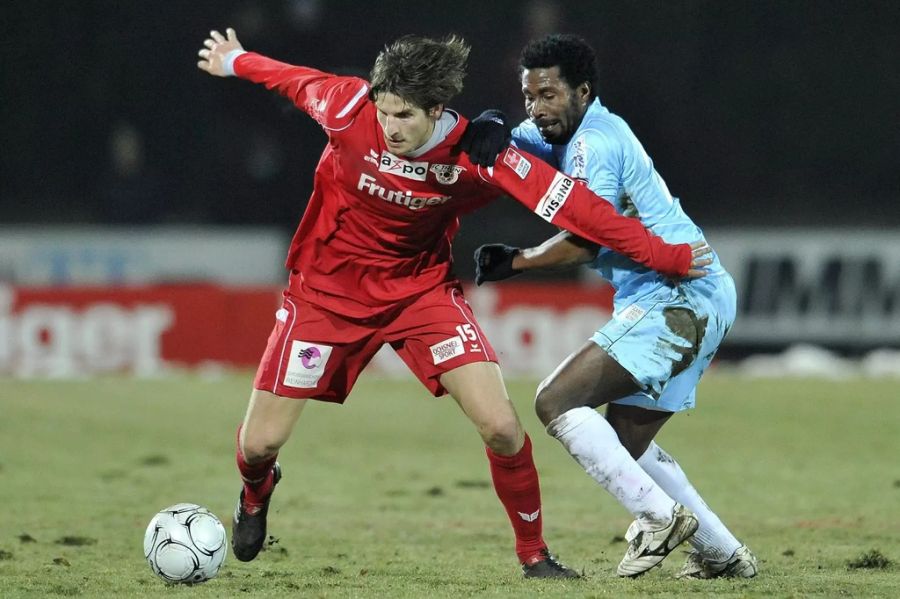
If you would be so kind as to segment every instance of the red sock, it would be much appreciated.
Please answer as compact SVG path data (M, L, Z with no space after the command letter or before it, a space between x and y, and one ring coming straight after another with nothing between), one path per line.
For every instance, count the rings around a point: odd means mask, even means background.
M500 456L486 446L494 487L499 498L506 510L516 537L516 552L521 562L526 563L547 546L542 537L542 518L539 480L532 454L532 447L530 439L526 433L524 447L514 456Z
M244 502L245 509L254 508L261 508L272 491L274 486L274 472L273 467L277 458L277 454L255 464L248 464L245 460L240 447L241 424L238 429L237 438L236 462L244 484Z

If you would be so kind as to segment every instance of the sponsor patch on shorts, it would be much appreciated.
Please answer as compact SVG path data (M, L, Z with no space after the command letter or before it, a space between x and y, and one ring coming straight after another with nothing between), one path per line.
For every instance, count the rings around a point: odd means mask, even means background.
M291 351L285 375L282 382L284 386L299 388L313 388L317 386L332 351L332 347L326 345L309 343L304 341L294 340L291 346Z
M632 304L623 309L620 313L616 314L615 318L626 322L635 323L641 319L646 314L646 310L636 304Z
M450 359L464 354L465 350L463 343L459 336L455 336L440 342L434 345L430 346L434 364L437 365Z
M520 179L525 179L531 168L531 163L523 156L511 148L506 151L503 160L504 164L510 167L518 175Z

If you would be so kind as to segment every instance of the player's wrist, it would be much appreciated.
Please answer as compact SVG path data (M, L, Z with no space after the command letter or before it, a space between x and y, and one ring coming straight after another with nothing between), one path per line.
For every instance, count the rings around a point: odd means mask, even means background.
M519 273L530 268L530 262L521 248L512 248L510 263L510 269L518 273Z
M681 244L676 244L672 253L672 259L669 268L670 272L664 274L672 275L682 278L687 276L693 260L693 252L690 244L683 243Z
M223 71L226 76L236 76L234 65L235 60L240 56L247 52L242 48L237 48L226 53L223 59Z

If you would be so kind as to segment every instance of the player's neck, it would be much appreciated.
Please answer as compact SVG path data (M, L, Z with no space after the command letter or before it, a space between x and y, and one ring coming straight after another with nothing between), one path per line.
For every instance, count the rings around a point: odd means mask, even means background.
M440 117L432 122L432 131L426 142L405 156L409 158L418 158L440 144L448 135L456 125L458 120L456 114L445 109Z

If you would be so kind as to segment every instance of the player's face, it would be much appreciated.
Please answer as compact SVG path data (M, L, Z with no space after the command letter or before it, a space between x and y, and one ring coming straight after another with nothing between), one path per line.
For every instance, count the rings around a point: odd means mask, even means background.
M522 73L522 89L525 100L525 107L528 115L538 128L545 141L552 144L564 144L568 142L580 124L589 102L589 86L584 82L573 89L560 75L558 66L547 68L524 69Z
M385 92L380 94L375 101L377 109L377 119L382 128L385 142L389 151L396 155L405 155L417 149L427 142L434 129L435 122L442 112L442 106L435 107L427 111L411 104L394 94Z

